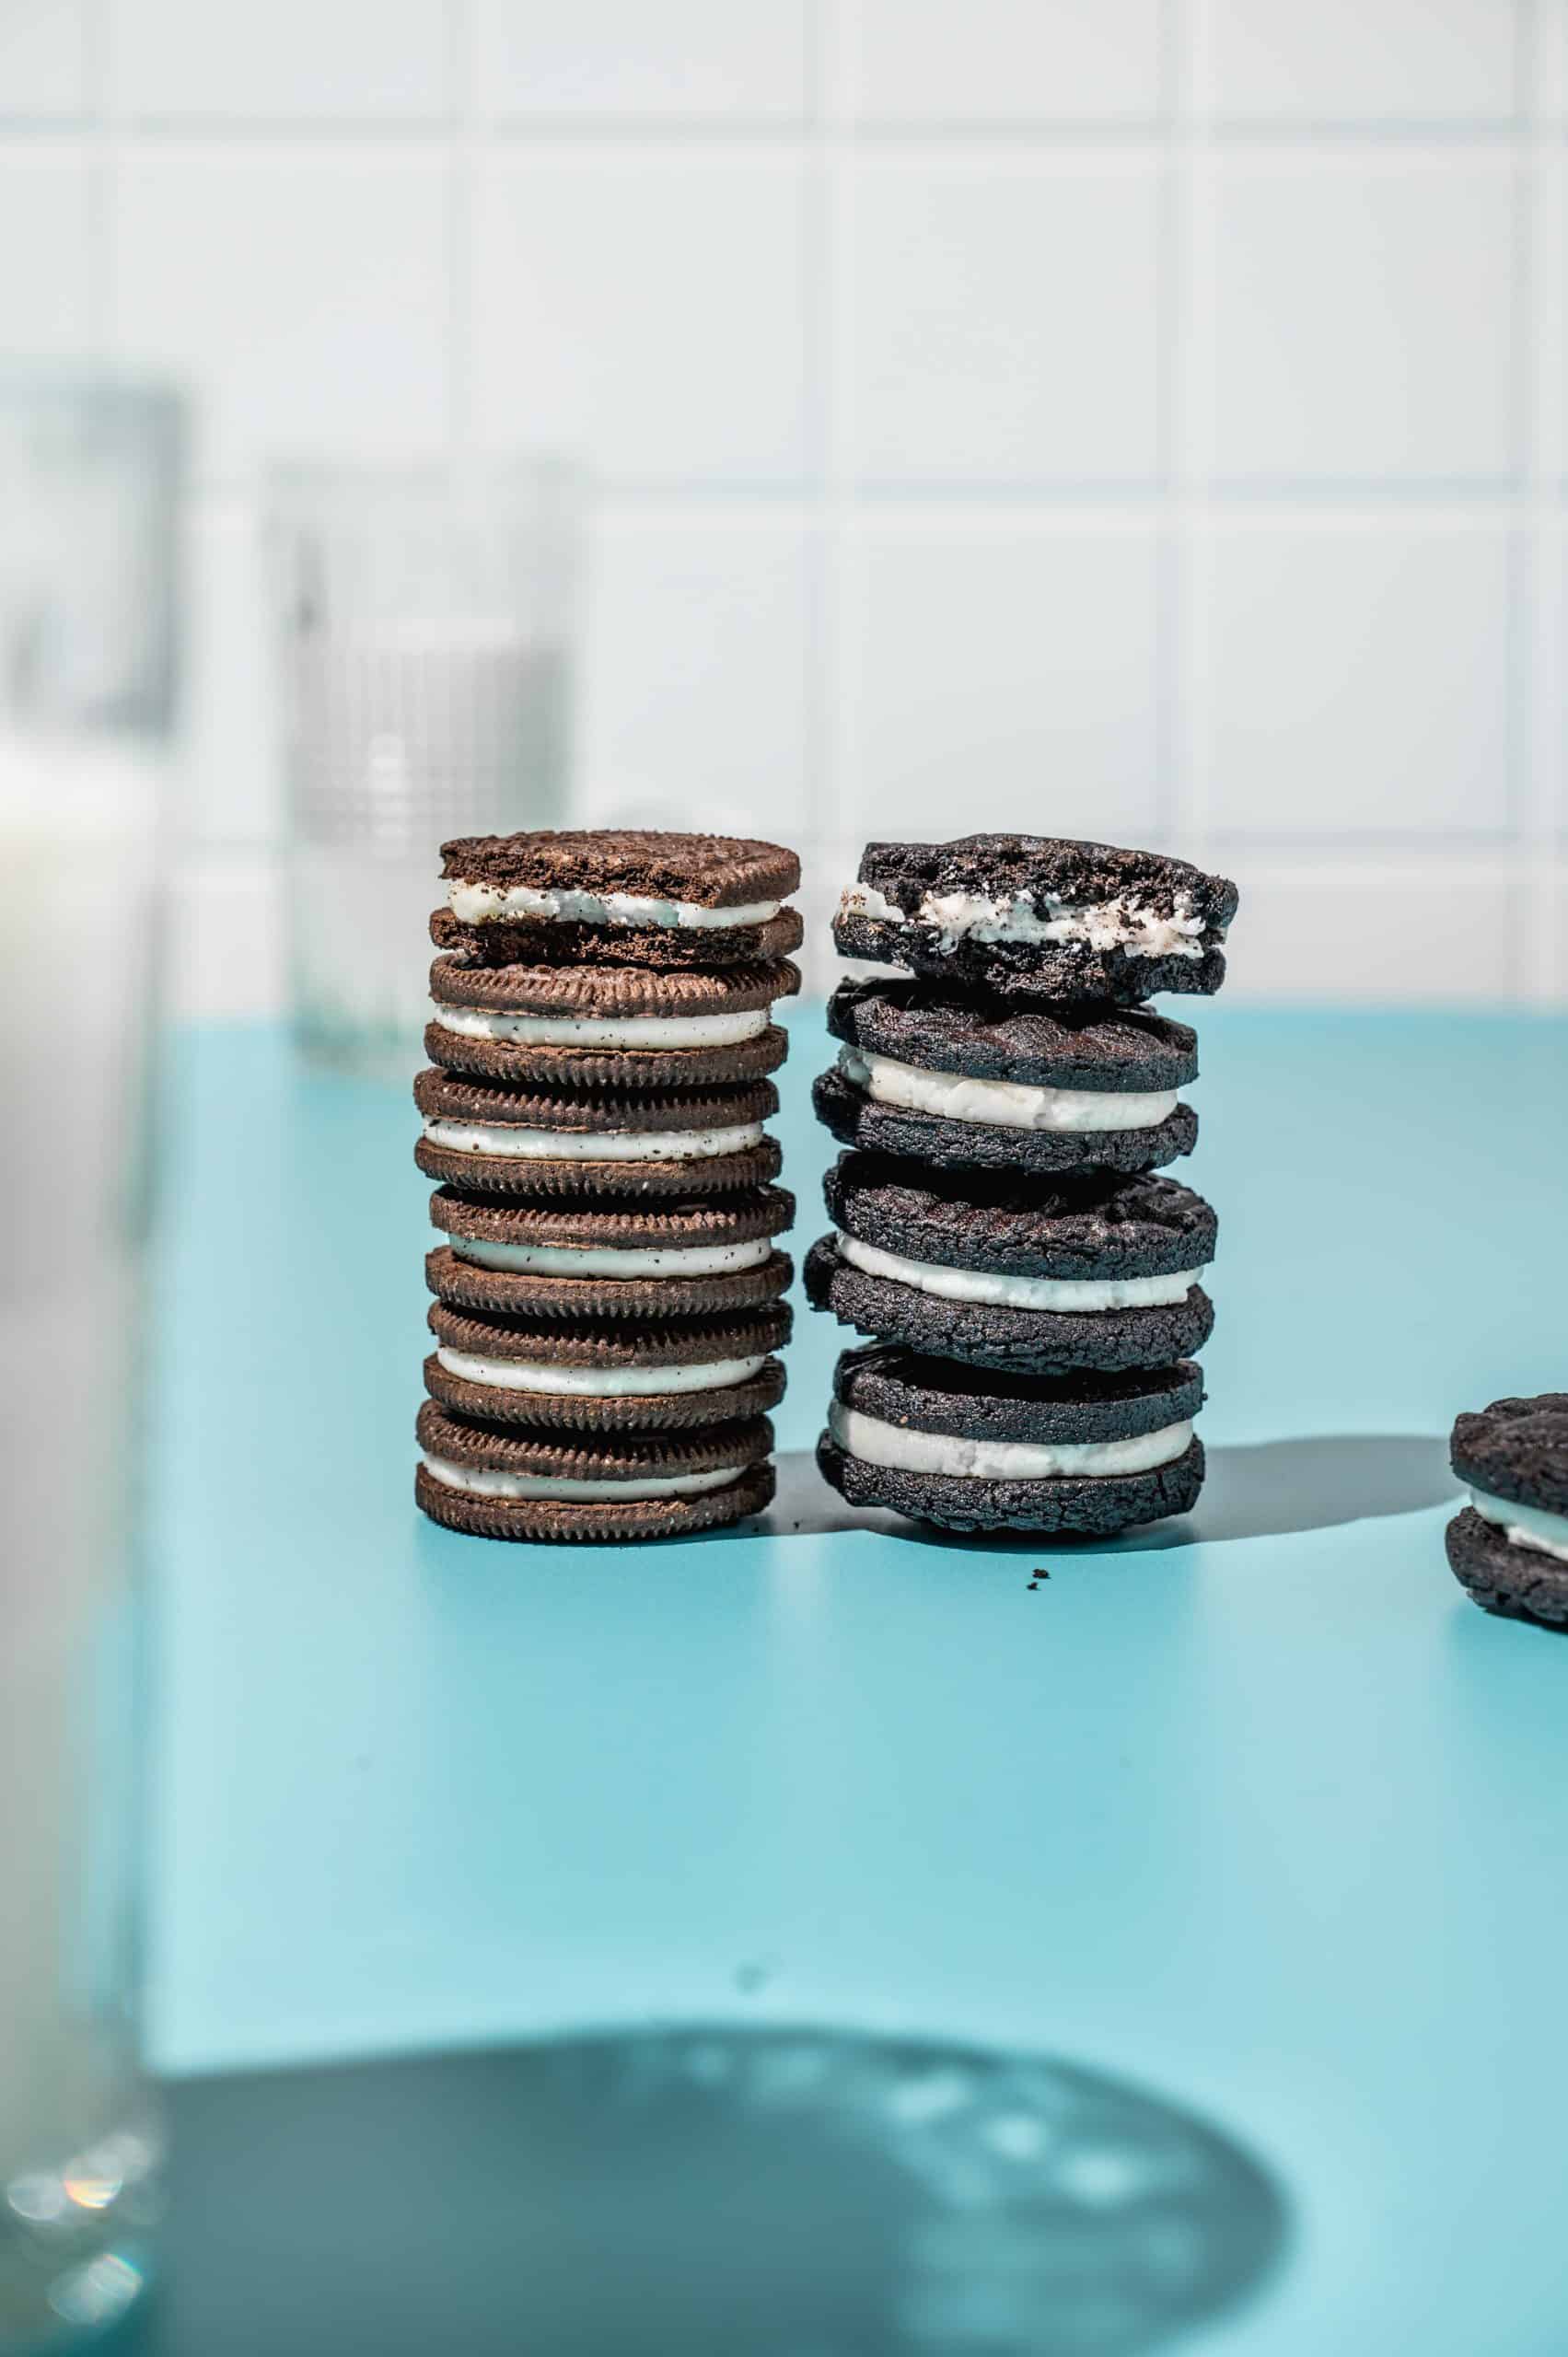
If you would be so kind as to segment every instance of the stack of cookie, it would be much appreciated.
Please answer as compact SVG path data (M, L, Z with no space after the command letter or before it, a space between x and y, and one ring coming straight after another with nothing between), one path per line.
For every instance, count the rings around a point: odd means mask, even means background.
M1142 1004L1157 992L1213 993L1224 979L1223 940L1238 901L1235 886L1178 860L1093 843L982 834L944 844L872 843L833 926L842 954L909 970L913 978L844 982L828 1009L840 1060L814 1086L818 1116L847 1147L825 1185L834 1231L813 1246L805 1269L808 1298L875 1341L841 1357L819 1464L846 1499L949 1526L1109 1533L1191 1508L1202 1481L1203 1454L1192 1421L1204 1395L1192 1354L1210 1334L1214 1311L1201 1281L1215 1247L1216 1217L1203 1199L1156 1171L1193 1147L1198 1119L1178 1092L1198 1074L1195 1034Z
M773 1494L772 1407L782 1398L791 1262L774 1245L795 1215L766 1122L779 1103L770 1075L787 1053L772 1003L798 990L799 915L783 903L800 879L795 854L765 842L653 832L576 830L459 840L443 846L447 904L433 916L432 1019L414 1097L425 1121L415 1158L436 1185L431 1213L440 1239L426 1261L436 1349L426 1362L416 1499L431 1517L462 1532L514 1539L615 1541L697 1531L760 1511Z

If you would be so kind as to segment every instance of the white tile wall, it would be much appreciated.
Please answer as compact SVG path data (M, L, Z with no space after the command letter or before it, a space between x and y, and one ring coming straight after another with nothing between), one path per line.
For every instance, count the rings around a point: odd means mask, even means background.
M203 400L181 974L191 1003L238 1013L277 1001L280 803L254 557L259 470L277 449L367 457L541 440L577 451L598 475L578 739L584 810L756 826L800 842L819 912L866 834L1028 823L1164 842L1228 866L1247 890L1233 970L1237 993L1568 999L1568 10L1557 0L558 0L0 1L0 291L5 346L175 369Z
M758 483L800 486L805 476L807 386L804 339L807 168L798 156L727 147L592 143L586 153L556 141L535 152L527 144L487 154L473 184L469 291L475 434L494 447L522 440L587 452L598 470L625 482L690 484L695 491Z
M1205 294L1197 326L1208 347L1212 393L1205 458L1220 480L1297 484L1501 482L1516 470L1514 226L1518 176L1507 154L1418 156L1324 146L1310 154L1223 156L1202 172L1199 230L1212 244L1200 264Z
M1006 513L935 524L928 518L869 517L844 553L845 744L840 827L858 835L948 835L978 824L1140 842L1162 831L1158 756L1160 561L1157 536L1142 521L1086 532L1078 523L1031 518L1026 527Z
M116 351L200 385L203 474L226 484L249 482L270 454L321 448L340 459L401 456L436 444L447 431L449 327L447 173L439 157L295 145L234 147L169 140L129 145L110 167L108 237L112 330Z
M80 350L93 336L94 247L90 178L80 156L0 144L0 286L5 289L6 341L14 348L60 357Z
M1028 157L982 150L977 155L871 153L837 177L845 275L842 387L854 473L869 485L1149 482L1158 471L1161 402L1160 166L1152 156Z
M865 124L994 126L1011 124L1147 122L1161 108L1163 52L1160 0L865 0L844 13L844 49L851 110Z
M85 0L0 0L0 122L66 121L83 116L88 105L88 45Z
M1345 124L1388 126L1504 124L1515 115L1520 29L1504 0L1310 0L1309 6L1292 6L1290 0L1212 0L1205 95L1216 119L1269 125ZM1553 0L1546 0L1545 18L1556 14Z
M1514 552L1509 533L1485 521L1414 522L1403 517L1350 521L1315 517L1287 526L1249 520L1217 528L1195 552L1191 618L1204 679L1198 710L1208 738L1203 753L1210 825L1237 843L1319 841L1326 833L1351 842L1499 839L1509 828Z
M594 687L583 715L583 801L588 820L682 828L695 808L718 831L776 835L781 813L798 814L810 762L807 727L811 570L807 530L787 509L726 502L726 512L672 517L635 509L603 517L593 538L587 570L587 636L594 652Z
M265 6L201 5L201 0L107 0L110 71L118 107L146 124L199 122L366 123L441 119L447 109L448 29L444 0L374 0L374 40L366 12L324 0L265 0Z
M618 122L706 124L732 130L754 125L805 122L808 103L808 12L790 0L473 0L471 43L473 103L481 112L525 122L584 123Z

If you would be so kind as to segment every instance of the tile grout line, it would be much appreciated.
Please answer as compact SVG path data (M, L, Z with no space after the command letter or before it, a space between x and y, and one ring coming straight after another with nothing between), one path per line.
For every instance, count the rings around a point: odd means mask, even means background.
M845 8L835 0L817 0L817 120L824 239L821 297L824 345L822 464L815 520L820 552L817 701L820 724L820 770L812 814L814 855L825 864L846 833L846 806L859 820L858 730L859 673L848 642L853 604L850 584L861 563L853 480L855 431L850 341L857 162L860 151L850 79ZM843 878L827 874L809 916L817 937L807 944L809 986L830 985L837 969L826 932L826 911Z
M469 0L447 0L445 22L447 87L447 148L446 246L447 344L446 403L449 464L459 465L472 454L474 430L471 298L473 218L473 109L471 59L472 30Z
M906 128L877 124L697 119L509 117L503 113L489 119L487 128L496 146L614 153L640 146L685 152L713 161L795 147L805 157L817 147L864 157L985 164L997 149L1034 157L1044 171L1098 154L1158 162L1173 141L1171 130L1155 116L1130 125L1117 122L918 123ZM1173 135L1256 160L1316 154L1328 162L1361 163L1380 154L1399 162L1445 162L1466 153L1508 160L1516 150L1536 150L1549 157L1568 154L1568 129L1498 123L1411 124L1328 120L1315 125L1261 122L1242 125L1215 119L1195 131L1179 124ZM222 147L230 145L436 150L449 140L451 124L440 116L326 117L213 113L161 118L126 111L122 125L127 142L149 147ZM0 111L0 144L33 150L79 140L86 126L81 116L7 116Z
M832 293L835 259L833 197L825 134L829 100L827 0L808 0L805 17L807 47L804 104L811 128L802 193L807 282L803 326L810 437L807 486L788 503L802 530L806 596L802 691L807 773L801 854L803 878L823 839L837 773L832 718L838 668L835 646L838 549L826 490L833 468L838 347ZM800 956L807 989L811 986L820 946L808 934ZM803 895L808 925L814 912L809 893Z
M1202 0L1165 0L1167 215L1166 265L1170 276L1165 319L1167 416L1162 684L1166 710L1164 756L1167 765L1161 797L1164 816L1183 852L1201 857L1208 833L1208 790L1198 726L1206 644L1202 595L1204 539L1202 522L1209 371L1202 366L1200 330L1204 284L1197 158L1204 113L1200 71L1208 30Z
M84 14L89 110L89 310L94 354L100 366L109 366L116 343L117 310L112 217L117 196L119 171L116 135L112 129L111 41L109 16L111 0L87 0Z
M1522 141L1515 161L1516 229L1514 260L1516 459L1527 505L1510 548L1511 689L1510 802L1517 835L1512 980L1519 995L1550 1004L1568 985L1568 970L1554 937L1553 801L1561 772L1560 730L1553 725L1560 703L1562 595L1557 535L1545 529L1548 482L1543 445L1543 365L1551 338L1553 385L1562 387L1562 303L1547 299L1544 273L1550 255L1561 265L1560 239L1543 237L1545 202L1561 196L1562 172L1544 168L1538 145ZM1516 102L1522 123L1537 103L1541 26L1534 0L1515 0Z

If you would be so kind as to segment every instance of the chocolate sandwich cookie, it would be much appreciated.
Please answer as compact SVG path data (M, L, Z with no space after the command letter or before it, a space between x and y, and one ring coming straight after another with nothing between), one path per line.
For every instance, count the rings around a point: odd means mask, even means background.
M1452 1431L1451 1461L1454 1472L1471 1491L1471 1504L1446 1527L1446 1550L1450 1567L1474 1600L1491 1612L1561 1627L1568 1624L1568 1393L1550 1393L1532 1398L1499 1399L1479 1413L1460 1414Z
M456 839L442 845L447 904L431 918L432 939L469 965L496 966L563 963L680 969L753 965L789 955L803 939L799 912L781 905L799 885L799 859L782 846L750 839L633 830L572 830Z
M717 971L594 966L579 968L549 965L467 968L446 956L434 960L430 978L434 1018L425 1034L426 1051L434 1064L515 1087L660 1091L736 1083L765 1075L782 1064L787 1052L787 1035L769 1019L772 1003L799 990L799 970L788 960Z
M1190 1362L1140 1374L1081 1374L1060 1379L972 1367L885 1344L848 1353L838 1363L829 1427L819 1442L818 1462L826 1479L854 1506L877 1506L958 1529L1022 1529L1104 1535L1190 1510L1200 1492L1205 1459L1191 1425L1203 1396L1201 1371Z
M416 1421L422 1459L416 1473L416 1502L432 1519L459 1531L494 1538L552 1542L616 1541L690 1534L733 1522L764 1508L773 1495L772 1430L765 1415L722 1424L697 1433L583 1437L545 1431L519 1431L459 1421L427 1399Z
M496 1202L470 1198L444 1187L431 1200L432 1221L447 1238L426 1257L430 1290L454 1306L540 1318L644 1319L716 1318L770 1302L788 1289L792 1262L772 1241L794 1223L795 1200L784 1189L764 1188L722 1197L661 1200L651 1205L627 1200Z
M746 1419L773 1408L784 1390L784 1370L774 1356L791 1331L791 1312L780 1302L718 1319L661 1320L656 1325L592 1324L470 1311L436 1301L427 1314L438 1347L424 1363L425 1387L432 1398L462 1418L587 1432L688 1429Z
M1214 1210L1193 1191L1160 1176L1068 1178L1050 1186L978 1173L948 1175L866 1154L850 1154L827 1174L823 1189L835 1232L814 1244L806 1262L806 1290L811 1302L863 1333L935 1355L1036 1373L1159 1367L1191 1355L1212 1331L1214 1311L1200 1282L1215 1248L1217 1223Z
M842 1043L838 1064L814 1084L818 1116L841 1141L943 1168L977 1168L1047 1175L1090 1168L1132 1173L1156 1167L1192 1151L1198 1117L1177 1093L1198 1071L1196 1035L1188 1028L1145 1010L1077 1004L1015 1005L921 982L879 981L844 982L829 1004L828 1028Z
M429 1069L417 1075L414 1098L425 1120L415 1159L427 1177L467 1191L511 1195L706 1194L765 1185L779 1174L780 1149L761 1126L779 1109L776 1089L766 1079L733 1086L633 1097L582 1092L515 1090Z
M1237 887L1178 859L1093 842L1013 834L976 834L944 843L873 842L861 860L857 883L844 893L832 931L842 955L906 967L921 974L1011 997L1136 1003L1159 992L1213 993L1225 979L1223 943L1237 905Z

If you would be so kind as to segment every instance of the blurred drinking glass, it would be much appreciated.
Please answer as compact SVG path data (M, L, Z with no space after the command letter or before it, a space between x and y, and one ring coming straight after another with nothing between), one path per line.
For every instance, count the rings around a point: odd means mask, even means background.
M460 469L399 473L287 468L273 475L268 520L276 605L282 629L288 772L293 1016L296 1038L309 1054L348 1069L403 1075L416 1065L427 1010L428 916L437 899L438 844L449 836L559 825L565 808L578 519L576 481L559 461L517 458Z
M7 1012L0 1059L8 1133L0 1168L5 1241L0 1304L0 2351L48 2350L99 2329L133 2305L145 2280L159 2140L137 2062L140 1567L143 1321L165 757L171 712L181 431L179 402L157 390L0 373L0 860L6 893L0 952Z

